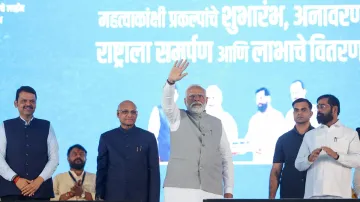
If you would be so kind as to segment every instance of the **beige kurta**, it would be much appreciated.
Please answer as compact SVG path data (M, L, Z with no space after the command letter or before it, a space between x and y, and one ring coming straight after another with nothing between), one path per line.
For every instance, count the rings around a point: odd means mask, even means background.
M71 191L71 189L74 185L75 184L68 172L64 172L59 174L55 176L53 183L55 197L50 200L57 201L58 201L61 195L66 193L67 192ZM87 192L91 193L94 200L95 200L95 191L96 179L96 175L92 173L86 172L85 179L83 184L83 188L85 192ZM77 176L73 171L70 171L76 180L77 181L82 179L84 173L83 172L81 176ZM84 200L86 199L75 197L68 199L71 200Z

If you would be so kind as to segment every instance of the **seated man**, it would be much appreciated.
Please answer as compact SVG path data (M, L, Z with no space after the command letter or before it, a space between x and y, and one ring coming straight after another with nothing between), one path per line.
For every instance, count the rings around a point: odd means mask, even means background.
M54 179L54 184L53 184L55 196L52 200L58 200L62 201L73 200L82 200L91 201L95 199L95 193L96 175L92 173L86 172L85 173L84 168L86 161L86 156L87 152L83 146L77 144L70 147L67 152L68 160L70 167L70 171L56 175Z

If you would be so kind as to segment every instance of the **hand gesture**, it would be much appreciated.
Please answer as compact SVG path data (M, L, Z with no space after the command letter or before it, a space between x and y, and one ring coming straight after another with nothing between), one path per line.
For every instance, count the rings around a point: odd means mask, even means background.
M338 157L338 154L331 149L332 148L327 147L323 146L325 147L322 147L322 151L323 150L330 156L335 159L339 158Z
M188 67L189 63L188 64L187 60L179 60L181 61L176 61L173 66L169 75L168 80L169 82L174 83L180 80L188 74L182 72Z
M63 194L62 194L59 199L61 201L66 201L73 197L74 197L74 193L72 192L67 192Z
M28 185L25 186L21 191L22 191L22 195L27 196L33 196L38 189L44 181L42 177L38 177L34 180L27 180Z
M83 194L83 190L80 179L74 186L74 187L71 188L71 190L74 194L74 195L79 197Z
M229 193L225 193L224 196L224 198L233 198L233 194Z
M25 186L26 186L30 183L28 183L29 181L23 178L19 178L17 182L16 181L16 185L19 190L23 190Z
M318 157L320 153L322 150L321 148L319 148L315 149L309 156L308 159L310 162L314 162Z

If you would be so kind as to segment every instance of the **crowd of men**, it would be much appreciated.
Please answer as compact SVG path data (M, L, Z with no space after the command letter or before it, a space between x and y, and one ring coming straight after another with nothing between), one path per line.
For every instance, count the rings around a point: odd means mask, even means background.
M19 117L4 121L0 128L0 201L29 200L108 200L113 201L126 200L146 202L160 202L160 176L158 144L154 134L135 125L138 113L136 105L130 99L120 103L117 110L120 126L102 134L99 141L96 174L84 170L87 152L83 146L76 144L69 148L67 154L70 170L52 177L59 163L58 146L54 130L49 121L33 117L36 107L37 95L35 90L28 86L22 86L17 90L14 104L19 112ZM340 101L333 95L328 94L318 97L316 107L304 98L297 99L292 103L295 126L289 131L278 138L273 156L273 164L270 175L269 198L275 198L280 185L280 198L352 198L352 190L359 194L360 189L360 174L357 168L355 172L353 187L351 187L352 169L360 167L360 141L356 131L347 127L339 121ZM205 89L198 85L192 85L186 89L185 105L187 109L179 109L175 102L175 84L187 75L184 71L190 64L185 60L175 62L165 83L161 107L168 120L171 133L170 142L171 146L164 185L164 202L201 202L205 199L222 198L233 198L234 188L234 166L229 142L221 120L207 113L205 109L208 99ZM314 115L320 125L315 128L309 122ZM317 114L313 115L313 107L317 108Z

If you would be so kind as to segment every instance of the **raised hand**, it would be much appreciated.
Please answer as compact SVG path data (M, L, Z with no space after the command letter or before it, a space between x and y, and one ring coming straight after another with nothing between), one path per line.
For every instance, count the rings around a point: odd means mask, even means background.
M73 188L71 188L72 193L73 192L75 196L79 196L79 197L81 196L83 192L83 188L81 184L81 183L80 179L77 183L76 182Z
M186 68L187 68L189 64L190 63L186 61L188 60L182 60L178 61L178 59L174 64L169 75L168 80L171 83L175 83L175 82L180 80L187 75L187 73L183 73Z

